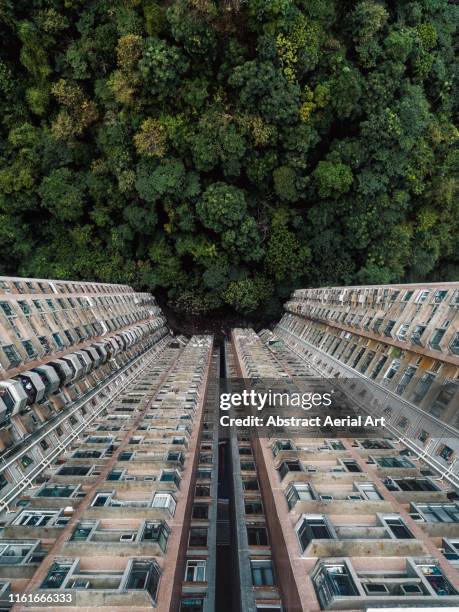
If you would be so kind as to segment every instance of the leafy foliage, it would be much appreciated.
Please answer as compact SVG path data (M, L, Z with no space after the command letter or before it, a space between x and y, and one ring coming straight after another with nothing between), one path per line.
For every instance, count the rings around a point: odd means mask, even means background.
M342 283L380 283L453 278L459 268L458 248L457 145L454 38L459 8L446 0L390 3L386 0L249 0L245 2L124 0L15 0L0 8L0 272L127 282L165 293L173 307L198 314L231 309L241 313L272 313L295 286Z

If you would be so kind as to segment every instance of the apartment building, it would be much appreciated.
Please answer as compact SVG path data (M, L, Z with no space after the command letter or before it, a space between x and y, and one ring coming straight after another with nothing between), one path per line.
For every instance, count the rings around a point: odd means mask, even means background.
M235 329L225 343L216 344L211 336L174 337L153 297L119 285L13 278L0 278L0 610L98 609L173 612L317 612L321 610L368 610L402 607L413 609L459 609L459 480L457 462L458 284L299 290L285 306L285 314L273 330ZM347 397L344 408L386 417L387 427L374 433L326 432L319 427L306 435L302 427L259 432L249 427L223 427L220 422L219 396L235 380L248 384L277 383L288 392L338 390Z
M21 609L29 606L46 611L63 604L68 608L163 610L214 610L215 571L207 560L216 540L216 504L213 500L218 444L214 444L213 422L216 387L209 384L209 373L218 381L218 358L211 337L173 338L153 297L125 286L13 278L3 278L0 299L1 424L0 559L0 609Z
M458 486L459 482L457 431L459 424L458 399L459 371L459 283L418 285L399 285L376 287L351 287L297 290L285 307L286 313L275 329L276 336L284 341L294 352L309 360L318 374L327 377L343 378L359 382L367 391L365 402L375 414L384 414L394 434L402 437L415 451L421 451L442 474Z
M349 434L328 439L318 432L316 437L292 430L292 436L280 438L239 429L232 433L235 504L236 508L233 519L238 539L238 559L240 596L239 609L249 612L272 610L302 611L329 610L360 610L396 607L433 609L439 606L459 607L458 539L459 535L459 500L454 486L429 465L425 457L406 446L400 437L354 437ZM309 355L291 349L287 340L280 340L282 330L278 326L274 333L265 330L257 335L253 330L233 329L231 349L238 376L252 379L290 377L298 388L312 389L322 382Z

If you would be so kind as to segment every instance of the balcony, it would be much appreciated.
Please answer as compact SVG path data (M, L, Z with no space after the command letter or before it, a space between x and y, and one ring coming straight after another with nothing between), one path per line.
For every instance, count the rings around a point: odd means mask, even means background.
M40 588L51 592L72 590L76 599L75 606L80 607L101 607L105 606L114 607L121 605L128 607L138 607L150 608L156 601L161 573L157 564L154 560L146 559L131 559L127 561L123 558L116 558L109 567L96 570L86 559L59 558L54 561Z
M383 571L377 569L365 568L363 563L352 562L347 558L329 558L318 561L312 572L313 584L322 609L329 610L357 609L386 606L399 607L407 606L431 608L443 605L455 608L459 603L459 595L442 573L437 560L427 557L407 557L401 568L398 560L387 560Z
M392 513L381 513L364 515L365 510L362 510L357 521L351 516L345 516L326 514L304 514L297 523L296 529L300 547L304 556L309 557L337 557L341 556L358 557L370 556L379 558L384 557L418 555L426 552L422 543L416 540L400 516Z
M70 539L65 545L65 553L77 557L109 556L113 555L125 557L135 556L164 556L167 546L170 530L166 522L162 521L142 521L137 528L122 528L116 526L116 521L83 520L77 525Z

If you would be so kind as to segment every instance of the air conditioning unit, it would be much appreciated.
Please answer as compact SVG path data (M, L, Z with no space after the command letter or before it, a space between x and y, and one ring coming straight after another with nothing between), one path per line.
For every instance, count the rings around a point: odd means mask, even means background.
M382 583L364 583L364 586L363 584L365 590L368 595L388 595L389 591L386 585Z
M119 541L122 542L132 542L135 540L136 536L136 534L122 534L120 537Z

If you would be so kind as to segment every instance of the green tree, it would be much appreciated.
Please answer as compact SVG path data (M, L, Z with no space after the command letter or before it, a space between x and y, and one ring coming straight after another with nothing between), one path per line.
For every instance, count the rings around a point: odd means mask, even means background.
M203 224L216 232L223 232L226 228L235 226L242 220L246 213L247 207L244 194L242 190L222 182L218 182L210 185L204 192L196 207L197 212Z

